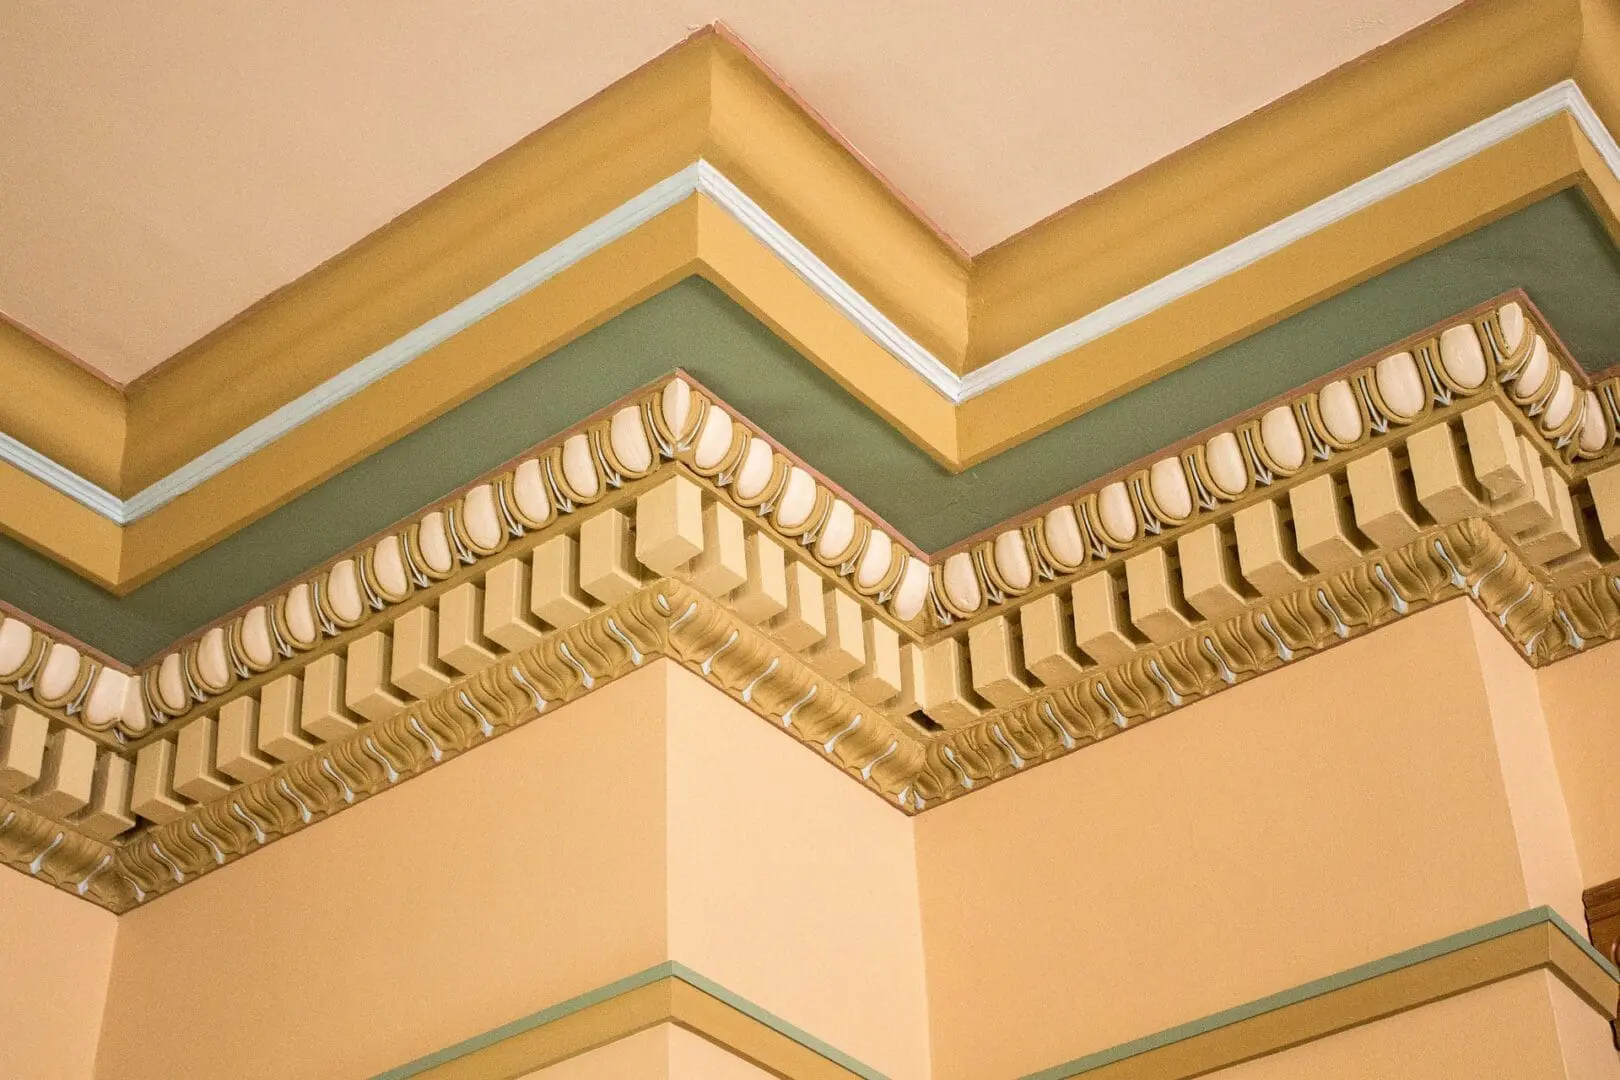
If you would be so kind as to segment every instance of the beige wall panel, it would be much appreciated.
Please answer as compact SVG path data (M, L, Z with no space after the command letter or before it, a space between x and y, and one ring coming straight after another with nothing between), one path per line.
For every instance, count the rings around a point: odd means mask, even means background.
M1465 1078L1502 1077L1517 1080L1613 1080L1620 1072L1605 1022L1552 975L1544 972L1532 972L1211 1074L1212 1080L1461 1080ZM1563 1030L1555 1015L1566 1012L1577 1030Z
M634 674L480 748L122 917L97 1075L102 1080L203 1080L277 1076L338 1080L370 1076L661 962L666 956L664 888L664 673L657 669Z
M1612 704L1620 693L1620 645L1609 644L1538 671L1541 695L1571 822L1571 829L1583 874L1583 885L1590 887L1620 877L1620 737L1620 728Z
M91 1080L114 948L116 916L26 876L8 870L0 874L0 972L6 992L0 1014L0 1066L5 1075L32 1080Z
M916 820L936 1080L1019 1076L1524 910L1528 899L1467 602L1453 602L1293 665L1008 782L931 811Z
M1620 1056L1617 1056L1613 1030L1606 1020L1594 1012L1590 1005L1549 972L1539 975L1547 983L1552 1011L1567 1076L1575 1080L1620 1080Z
M1574 927L1584 927L1581 870L1572 837L1570 819L1553 752L1535 670L1530 668L1494 624L1494 620L1470 604L1465 608L1476 641L1502 766L1502 775L1527 891L1527 906L1550 905Z
M693 674L678 669L671 680L669 699L669 879L670 957L896 1080L921 1080L928 1076L927 1017L912 822Z

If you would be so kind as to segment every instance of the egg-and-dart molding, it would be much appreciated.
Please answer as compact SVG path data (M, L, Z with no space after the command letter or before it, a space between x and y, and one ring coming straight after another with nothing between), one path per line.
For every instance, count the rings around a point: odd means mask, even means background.
M114 911L125 911L662 657L702 676L901 811L916 814L1436 603L1468 596L1535 666L1553 662L1620 632L1620 469L1612 459L1620 417L1617 379L1590 384L1522 294L1506 295L931 558L679 372L313 572L180 642L140 670L121 671L21 616L0 620L0 859Z

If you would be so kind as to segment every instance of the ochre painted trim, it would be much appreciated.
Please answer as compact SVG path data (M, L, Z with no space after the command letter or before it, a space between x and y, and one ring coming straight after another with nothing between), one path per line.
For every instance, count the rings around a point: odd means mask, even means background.
M1222 518L1297 486L1322 495L1317 504L1343 503L1348 460L1377 450L1407 452L1418 493L1407 497L1442 524L1462 516L1490 516L1540 564L1568 556L1588 543L1562 509L1579 497L1579 473L1606 462L1620 432L1620 382L1610 380L1587 392L1580 369L1566 359L1523 295L1512 294L1419 334L1208 429L930 557L711 394L693 391L685 375L623 399L504 466L466 484L416 520L378 533L304 577L181 639L140 665L156 674L177 663L192 672L212 665L224 674L182 686L178 674L148 679L145 709L121 719L86 708L87 728L139 739L151 724L210 702L234 669L246 677L267 664L226 647L250 615L284 603L308 609L310 591L354 591L353 566L407 536L433 534L450 551L448 521L483 515L493 537L465 557L524 551L539 537L522 534L605 497L611 505L627 493L610 489L661 471L660 459L676 460L698 473L731 508L757 518L791 546L814 546L815 564L915 635L1000 617L1087 572L1129 570L1155 543L1177 538L1180 546L1231 527ZM1483 501L1464 487L1451 496L1427 489L1449 479L1445 458L1416 452L1423 429L1460 420L1474 455L1512 456L1508 464L1482 466L1491 476ZM1350 563L1358 545L1336 522L1296 511L1293 541L1324 570ZM565 486L530 496L540 501L526 517L496 503L522 469L542 469L553 482L570 468L589 494ZM1414 538L1429 519L1414 509L1396 532L1368 526L1384 542ZM1190 587L1183 605L1213 616L1230 613ZM803 520L787 521L787 492L803 484ZM1382 478L1394 493L1403 483L1390 456ZM28 668L0 673L0 682L33 683ZM398 601L367 594L379 611ZM1187 620L1168 610L1147 622ZM1263 577L1304 580L1280 569ZM1601 497L1599 514L1614 513ZM1539 368L1540 386L1527 385Z
M571 536L554 537L530 558L514 554L484 584L452 576L405 608L361 622L263 674L242 680L210 702L140 740L136 749L93 744L72 725L23 703L8 707L3 720L30 732L21 745L41 746L47 729L85 747L101 772L116 768L118 779L78 797L92 800L82 813L48 810L60 784L0 797L0 861L117 912L137 906L329 817L660 659L672 660L722 690L892 806L914 814L1085 747L1434 604L1471 596L1534 661L1575 652L1559 635L1556 601L1483 523L1468 522L1427 536L1172 642L1097 667L1074 684L1012 689L991 712L967 714L984 658L963 655L961 637L901 646L849 598L791 570L792 591L748 573L734 595L717 600L699 588L713 566L644 581L634 563L581 552ZM583 528L671 536L665 513L693 483L677 476L636 493L635 522L605 506ZM205 667L191 650L180 664L147 673L139 684L150 701ZM547 617L561 603L581 617L545 632L522 610L526 571ZM1587 632L1612 638L1620 616L1603 573L1594 580L1607 622ZM12 773L42 775L41 763L16 751L6 763ZM1029 675L1004 662L993 674L1016 685ZM919 709L944 721L943 730L926 730L913 718ZM592 593L621 597L604 606Z
M1574 74L1582 59L1605 45L1587 17L1609 0L1485 0L1464 5L992 248L976 260L971 368L1032 340L1036 326L1050 330L1348 186ZM1609 69L1589 92L1612 130L1620 116L1610 106L1619 74ZM1580 74L1597 76L1597 65L1587 65Z
M1568 117L1560 114L1428 180L1370 206L1351 218L1338 222L1060 358L963 403L958 410L956 456L960 466L970 466L1302 310L1350 286L1586 178L1588 141Z
M1615 20L1608 0L1473 3L1147 170L968 264L723 35L701 34L557 121L117 394L19 332L0 333L0 375L41 389L45 399L0 401L0 429L125 499L648 187L701 159L713 164L905 332L954 370L965 371L1198 258L1562 79L1576 77L1601 120L1620 128L1620 74L1604 62ZM688 271L709 276L950 469L962 468L1394 264L1554 190L1579 184L1613 228L1615 181L1583 135L1563 115L959 407L938 400L921 378L864 337L737 227L697 206L695 229L653 222L525 299L543 328L499 358L420 374L401 372L267 448L267 464L228 471L183 502L208 507L206 527L188 508L138 521L112 561L102 552L10 518L0 503L0 527L112 588L126 589L234 529ZM391 419L354 420L382 409Z
M1538 969L1552 972L1596 1012L1612 1021L1616 1016L1619 974L1549 907L1540 907L1108 1049L1028 1075L1024 1080L1185 1080L1319 1039Z
M0 384L8 391L0 396L0 433L101 487L118 487L127 449L127 397L8 321L0 320Z
M666 962L379 1075L373 1080L505 1080L547 1067L664 1023L679 1026L786 1080L886 1080L884 1075L679 963Z

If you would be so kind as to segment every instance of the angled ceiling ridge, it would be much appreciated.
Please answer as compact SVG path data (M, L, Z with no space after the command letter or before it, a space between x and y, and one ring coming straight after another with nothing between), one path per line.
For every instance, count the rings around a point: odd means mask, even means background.
M697 197L717 207L869 341L932 390L952 412L1127 327L1363 211L1387 201L1556 117L1567 117L1615 179L1620 177L1620 147L1574 78L1565 78L1290 214L1012 348L965 372L886 310L887 305L837 269L725 173L737 155L721 151L724 161L711 161L701 152L684 166L587 223L472 294L124 496L12 435L0 436L0 459L118 527L136 523L317 418L564 272L614 244L687 199ZM962 456L943 444L933 450L960 468ZM846 146L842 151L867 181L873 178Z

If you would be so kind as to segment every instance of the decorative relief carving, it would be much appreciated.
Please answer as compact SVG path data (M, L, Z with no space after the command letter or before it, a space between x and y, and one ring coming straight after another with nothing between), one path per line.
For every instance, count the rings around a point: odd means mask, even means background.
M0 683L32 694L34 704L95 734L137 739L176 718L190 715L242 680L287 664L377 612L407 601L413 593L498 553L514 538L549 527L628 482L680 461L780 538L792 542L864 597L923 634L1014 602L1034 588L1140 549L1264 494L1331 468L1369 445L1427 425L1495 387L1566 466L1604 456L1614 444L1620 398L1613 380L1588 391L1578 367L1555 353L1522 302L1510 300L1378 360L1350 370L1313 391L1282 400L1170 457L1159 458L930 566L731 412L676 377L352 554L153 661L133 677L99 663L14 619L0 621Z
M1536 665L1620 634L1620 584L1609 569L1620 534L1620 466L1606 461L1616 432L1613 385L1585 392L1515 300L1283 401L930 565L718 404L677 377L170 652L132 677L103 667L14 618L0 623L0 693L16 701L0 719L0 858L117 911L159 894L662 655L693 670L907 812L916 813L1446 598L1470 595Z
M1556 608L1554 600L1487 524L1469 519L1423 535L1402 547L1206 626L1162 646L1140 650L1133 658L1062 687L1040 691L1012 707L991 712L928 743L925 766L915 781L919 810L1101 739L1432 604L1464 594L1473 596L1529 655L1544 655Z
M75 849L52 865L53 878L118 911L136 905L419 773L663 656L674 660L722 688L874 790L900 802L923 756L914 736L778 646L716 602L680 582L661 578L576 624L451 683L437 693L188 808L166 822L139 831L117 848ZM18 857L49 839L37 825ZM79 890L86 864L107 874ZM110 850L115 857L107 867L90 856Z
M718 601L679 581L660 577L568 628L555 630L381 719L365 723L243 783L232 784L115 844L101 843L13 803L0 810L0 855L10 864L115 910L126 910L391 786L663 656L695 672L908 813L920 811L1096 741L1435 603L1466 594L1479 603L1530 658L1542 662L1594 641L1573 628L1595 618L1572 599L1598 594L1605 611L1589 629L1607 636L1620 630L1620 593L1612 576L1554 595L1488 524L1469 520L1426 532L1404 545L1072 682L1036 690L1025 700L941 733L921 730L890 708L873 708L850 690L858 680L828 674Z
M408 602L413 594L499 554L511 540L552 525L589 507L629 482L648 477L676 460L685 463L767 521L781 536L799 541L822 565L834 569L878 604L891 603L899 619L915 618L923 601L905 582L927 575L922 563L824 484L677 376L614 411L389 534L147 666L142 676L144 710L138 718L119 717L120 730L131 738L206 706L238 681L274 669L364 621L370 613Z
M1615 378L1589 390L1579 365L1551 351L1548 334L1516 298L1431 333L1408 348L1350 368L1309 392L1285 397L1171 455L1126 470L1123 476L1084 490L1040 514L1011 524L993 537L946 556L932 567L931 608L936 626L972 618L1018 598L1036 582L1065 576L1159 541L1180 528L1229 513L1231 507L1335 468L1372 445L1399 442L1407 431L1425 428L1467 409L1470 401L1495 397L1511 407L1525 429L1566 467L1607 456L1615 442L1620 405Z
M122 911L128 906L122 893L107 873L117 859L119 848L106 842L98 841L0 795L0 862L115 911Z

